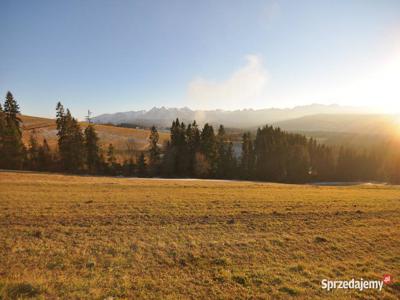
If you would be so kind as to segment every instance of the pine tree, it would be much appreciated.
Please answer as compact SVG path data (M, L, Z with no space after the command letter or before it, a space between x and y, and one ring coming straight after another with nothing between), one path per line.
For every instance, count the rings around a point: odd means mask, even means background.
M139 156L137 160L137 175L140 177L146 177L147 175L147 166L144 153L142 152Z
M309 170L310 163L310 159L307 147L299 143L290 146L287 156L286 172L286 181L292 183L301 183L309 181L310 169Z
M86 165L89 172L89 173L94 174L98 173L101 167L100 156L100 148L98 143L99 139L95 130L94 126L90 123L86 128L84 132L84 142L86 153L85 158L86 156Z
M184 123L179 121L177 118L172 124L170 131L170 141L166 148L168 151L163 163L164 174L171 174L171 176L175 176L180 177L188 176L190 171L189 164L189 157L187 143L186 131L186 127Z
M117 159L116 161L114 146L111 144L109 144L107 152L107 163L109 172L111 175L115 175L117 170Z
M33 130L30 135L28 153L28 165L30 170L38 170L40 169L39 162L39 145L36 138L36 134L35 130Z
M188 162L188 175L191 176L191 177L195 175L196 154L200 152L200 131L196 122L197 121L193 121L193 123L188 125L188 126L186 130L187 148Z
M69 110L64 111L63 105L59 102L56 107L57 111L57 117L56 122L57 126L58 146L62 169L69 172L78 173L82 171L84 167L85 155L84 138L79 124L77 120L73 118Z
M6 131L6 121L5 114L1 105L1 102L0 104L0 168L4 168L5 164L5 161L6 157L4 147Z
M4 105L4 111L6 115L7 121L7 122L12 123L18 130L21 134L20 127L21 120L18 116L20 113L19 105L18 105L11 92L9 90L6 95L6 99Z
M132 158L129 159L124 161L123 168L123 175L127 177L133 176L135 173L135 167L136 167L134 162Z
M19 107L11 92L7 92L6 98L3 111L0 114L1 145L1 149L2 153L0 153L2 157L1 162L3 168L10 169L20 169L23 165L24 162L25 148L22 142L22 134L20 126L21 121L18 115L20 112Z
M214 177L215 177L216 173L217 153L215 137L214 131L212 126L207 123L204 126L200 136L201 143L200 144L201 151L204 155L210 167L210 172L209 176Z
M151 175L153 176L159 174L160 158L161 150L159 146L158 145L159 139L159 135L157 130L155 126L152 126L150 133L149 140L149 170Z
M253 143L251 139L251 134L249 133L244 133L242 137L242 145L241 166L241 175L243 179L249 179L253 178L254 166L254 156Z
M216 149L217 153L216 162L216 176L219 178L227 178L230 174L232 167L233 156L232 147L231 143L227 139L224 126L220 124L216 138Z
M43 143L39 148L38 153L38 160L39 170L46 171L51 171L53 168L53 160L50 148L48 144L46 138L45 140L44 138Z

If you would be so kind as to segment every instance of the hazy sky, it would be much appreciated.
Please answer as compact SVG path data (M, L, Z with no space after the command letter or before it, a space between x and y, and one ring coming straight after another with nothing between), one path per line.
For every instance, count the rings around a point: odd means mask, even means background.
M400 1L349 1L258 1L220 0L144 1L100 0L34 1L0 0L0 92L3 99L7 90L13 92L25 114L45 116L53 116L56 103L59 99L78 117L83 117L89 107L96 115L100 113L145 109L155 106L180 107L186 106L197 109L223 109L283 107L316 103L372 106L380 110L400 112Z

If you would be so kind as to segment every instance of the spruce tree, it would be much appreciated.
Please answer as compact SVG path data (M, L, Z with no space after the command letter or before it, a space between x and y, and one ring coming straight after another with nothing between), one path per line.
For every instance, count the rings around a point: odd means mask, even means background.
M209 170L210 170L209 176L214 177L216 173L216 165L217 153L215 137L214 131L212 126L207 123L204 126L200 136L201 144L200 148L206 159L210 168Z
M188 125L187 129L186 130L187 148L188 162L188 174L189 176L193 176L195 175L196 153L200 153L200 131L196 122L197 121L193 121L193 123Z
M85 155L84 138L79 124L77 120L73 118L69 110L64 111L63 105L59 102L57 105L57 117L56 121L57 127L58 145L61 165L63 170L70 172L77 173L81 172L84 167Z
M4 148L6 129L6 120L5 115L0 102L0 168L4 168L5 161L6 157Z
M161 150L159 146L158 145L159 139L159 135L157 130L155 126L152 126L151 129L149 139L149 169L151 175L153 176L159 174L160 158Z
M25 148L22 141L22 134L20 126L21 121L18 115L20 113L19 106L10 91L9 93L8 91L4 105L4 112L1 112L0 122L0 126L1 134L2 167L8 169L20 169L23 165L25 152Z
M217 153L216 162L216 176L219 178L225 178L228 172L228 162L229 158L226 156L228 155L227 150L227 141L224 126L220 124L216 138L216 149Z
M20 110L19 106L10 91L8 91L6 95L6 99L4 105L4 111L6 115L7 121L13 123L13 124L20 132L20 126L21 120L18 115L19 113L20 115Z
M145 156L143 152L139 155L139 156L137 160L137 175L140 177L146 177L147 175L147 166Z
M46 139L45 140L44 138L43 143L39 148L38 153L38 162L39 170L46 171L51 171L53 168L53 160L51 151Z
M253 178L254 166L254 156L253 143L251 139L251 135L248 131L248 133L244 133L242 137L242 145L241 164L240 162L241 168L241 177L244 179L249 179Z
M135 173L135 167L136 167L133 159L131 158L129 159L124 161L123 168L123 175L127 177L133 176Z
M99 170L101 168L100 157L100 148L98 143L99 139L95 130L94 126L90 123L86 128L84 132L84 142L86 154L85 156L86 158L86 164L88 172L92 174L96 174Z
M33 129L30 135L28 153L28 165L30 170L39 170L40 166L39 165L39 145L37 141L35 129L34 131Z
M114 146L110 143L107 150L107 166L108 170L111 175L115 175L117 171L117 161L115 155L115 151Z

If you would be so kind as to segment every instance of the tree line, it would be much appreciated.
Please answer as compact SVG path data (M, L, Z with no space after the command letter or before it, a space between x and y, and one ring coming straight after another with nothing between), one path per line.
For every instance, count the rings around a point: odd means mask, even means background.
M370 149L361 150L347 147L337 147L327 146L303 135L286 132L272 126L265 126L257 130L254 136L249 132L243 134L241 143L234 143L221 124L215 132L212 125L206 123L201 129L196 122L186 124L176 119L170 127L170 138L164 145L160 145L160 138L156 126L151 127L148 141L150 145L136 156L121 161L116 158L114 145L110 144L103 150L94 124L89 123L84 130L70 112L59 102L56 107L57 147L51 150L46 138L39 142L33 129L31 132L28 145L24 145L22 138L22 130L19 105L10 92L8 92L3 107L0 103L0 168L7 169L66 172L79 174L135 176L144 177L180 177L252 180L293 183L303 183L313 181L387 181L400 184L400 157L397 143Z

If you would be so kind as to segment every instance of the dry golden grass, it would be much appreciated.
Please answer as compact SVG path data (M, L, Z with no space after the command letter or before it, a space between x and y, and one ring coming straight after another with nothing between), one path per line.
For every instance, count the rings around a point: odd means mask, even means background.
M280 299L295 297L306 299L323 298L398 299L400 295L399 285L385 286L382 292L372 291L340 291L328 292L321 289L321 279L367 279L380 280L384 274L392 274L396 280L400 279L400 188L391 186L324 187L240 182L131 179L54 175L34 173L0 172L0 294L5 299L26 295L39 298L90 299L136 299L141 298L164 299L231 299L235 298Z
M135 150L143 150L148 144L149 130L125 128L112 126L100 125L95 125L96 130L97 132L103 149L106 149L111 142L117 150L117 156L123 160L127 147L128 143L130 147L134 146ZM31 132L34 128L38 139L41 144L43 138L46 138L51 148L55 149L57 144L56 127L55 119L50 119L23 115L21 118L23 122L23 140L26 145L28 145ZM164 132L160 132L160 144L163 144L169 137L168 133ZM87 123L81 122L82 129L86 129Z

